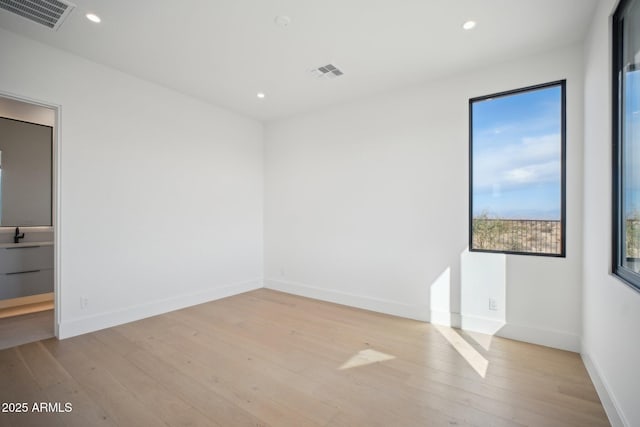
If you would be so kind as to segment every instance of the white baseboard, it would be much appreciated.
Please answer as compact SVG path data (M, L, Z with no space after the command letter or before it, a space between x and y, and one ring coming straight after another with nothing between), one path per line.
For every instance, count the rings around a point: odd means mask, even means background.
M486 317L465 315L461 315L461 322L460 329L467 330L477 332L490 335L495 335L500 329L504 327L505 323L503 320L495 319Z
M59 326L59 338L63 339L134 321L172 311L187 307L262 288L264 284L259 280L218 287L198 293L184 295L125 308L113 311L61 322Z
M479 316L459 315L455 313L451 313L451 319L459 318L458 323L450 325L465 330L473 331L489 335L493 335L514 340L536 344L554 348L576 352L580 352L580 339L578 336L556 331L528 327L511 323L507 324L503 320Z
M596 363L588 354L583 352L581 355L585 366L594 385L612 427L629 427L632 425L627 422L622 411L621 411L614 394L612 392L605 377L600 374L601 371Z
M511 323L507 323L495 334L498 336L511 339L545 346L568 351L579 353L581 349L581 338L577 335L572 334L565 332L546 329L541 329L533 327Z
M459 313L454 313L446 311L430 309L430 318L429 323L435 324L457 328L461 328L461 317Z
M578 336L565 333L512 324L505 324L499 320L472 316L468 316L436 310L431 311L428 305L414 305L364 296L345 293L334 290L320 288L300 283L280 280L269 279L265 281L265 288L276 290L292 294L354 307L402 317L470 330L517 340L575 352L580 352L580 340Z
M429 307L426 305L411 305L394 301L380 299L345 293L333 290L323 289L299 283L279 280L265 280L265 287L271 289L306 297L335 303L392 315L423 321L429 321Z

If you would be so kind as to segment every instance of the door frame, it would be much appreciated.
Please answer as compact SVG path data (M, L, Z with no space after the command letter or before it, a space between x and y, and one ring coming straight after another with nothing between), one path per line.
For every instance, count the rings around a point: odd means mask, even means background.
M59 329L62 318L61 308L62 286L62 271L61 267L62 263L61 244L61 173L61 121L62 105L0 90L0 97L51 109L55 111L55 117L52 146L52 220L54 252L54 333L56 338L59 339Z

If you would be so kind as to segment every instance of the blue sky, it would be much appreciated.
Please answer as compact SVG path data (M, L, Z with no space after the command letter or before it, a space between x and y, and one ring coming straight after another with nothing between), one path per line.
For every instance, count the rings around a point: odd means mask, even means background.
M486 212L492 216L517 219L561 219L561 86L547 88L481 101L473 103L473 216Z
M623 199L625 216L630 217L636 217L640 216L640 71L626 72L625 79L626 94L625 99L626 103L625 107L625 119L627 123L625 127L624 144L625 154L625 166L623 169L625 173L623 178L625 191Z

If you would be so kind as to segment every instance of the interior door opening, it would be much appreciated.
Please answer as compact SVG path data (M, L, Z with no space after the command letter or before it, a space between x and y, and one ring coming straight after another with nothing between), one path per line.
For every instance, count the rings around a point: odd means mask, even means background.
M0 94L0 349L8 348L27 343L57 336L56 259L56 157L59 108L9 95Z

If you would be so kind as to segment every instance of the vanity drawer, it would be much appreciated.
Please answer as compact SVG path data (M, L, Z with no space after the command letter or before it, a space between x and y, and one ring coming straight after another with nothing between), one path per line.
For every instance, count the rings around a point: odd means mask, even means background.
M30 246L26 244L23 246L18 246L0 249L0 274L27 271L41 269L49 269L53 268L53 246Z
M30 271L14 274L0 273L0 299L7 299L39 294L53 292L54 285L53 269L44 269L40 270Z

